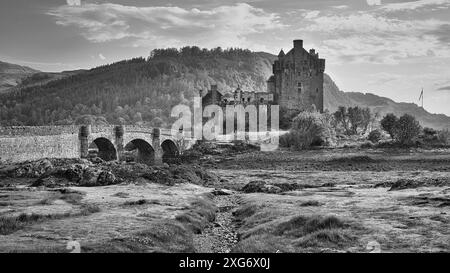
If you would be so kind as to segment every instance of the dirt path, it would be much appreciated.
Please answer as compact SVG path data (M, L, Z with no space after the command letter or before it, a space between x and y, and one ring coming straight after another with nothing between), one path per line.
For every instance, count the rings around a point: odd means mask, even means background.
M232 212L236 208L239 195L237 194L233 194L229 195L215 196L214 201L219 209L218 213L216 215L216 220L207 227L205 229L202 234L195 235L194 240L194 245L197 252L202 253L229 253L233 247L237 242L237 237L236 228L234 224Z

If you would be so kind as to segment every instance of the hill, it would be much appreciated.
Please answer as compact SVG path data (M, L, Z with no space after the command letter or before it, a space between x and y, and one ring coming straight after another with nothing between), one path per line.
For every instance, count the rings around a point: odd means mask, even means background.
M25 80L11 93L0 95L0 121L2 125L25 125L103 123L147 123L158 126L170 123L170 112L173 106L182 103L189 104L190 99L201 90L207 90L211 84L217 84L220 91L231 92L239 85L243 90L254 91L266 91L266 79L272 74L272 64L276 56L263 52L252 52L241 49L231 49L223 50L219 48L209 50L196 47L187 47L180 49L155 49L149 58L137 58L99 67L93 69L58 73L37 73ZM438 128L450 128L450 116L431 114L414 104L408 103L397 103L390 99L371 94L342 92L329 76L325 74L324 87L325 98L324 103L325 108L334 111L340 106L366 106L383 115L390 112L400 115L406 113L416 116L423 126Z
M329 75L325 75L324 82L324 94L325 92L324 108L332 112L336 111L339 106L358 106L369 107L373 112L377 112L382 116L388 113L393 113L399 116L405 114L409 114L415 116L423 127L431 127L437 129L450 129L450 117L442 114L432 114L417 105L418 104L410 103L396 102L391 99L385 97L381 97L371 93L347 92L340 91Z
M9 89L16 86L22 82L22 80L39 71L28 67L4 62L0 62L0 93L5 92Z

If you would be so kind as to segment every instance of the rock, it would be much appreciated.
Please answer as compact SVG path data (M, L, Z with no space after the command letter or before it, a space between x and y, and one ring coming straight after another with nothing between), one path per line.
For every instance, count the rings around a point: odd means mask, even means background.
M389 190L389 191L398 190L408 189L417 188L423 185L425 183L414 180L408 179L399 179L398 181L394 182Z
M83 179L83 174L84 170L86 167L79 164L75 164L70 166L62 172L62 176L63 176L70 181L74 182L78 182Z
M283 192L283 191L280 187L273 185L267 184L266 182L262 181L251 181L241 189L246 193L254 193L258 192L263 193L268 193L275 194Z
M53 169L53 165L48 159L44 159L38 161L26 163L21 165L15 169L14 174L15 177L39 177L46 173L51 171Z
M222 189L216 189L211 192L211 193L216 196L224 196L233 194L231 192L231 191L226 190Z
M116 178L113 173L112 173L109 171L104 171L100 173L97 179L97 184L100 185L112 185L116 183Z
M80 182L80 186L97 186L97 180L101 172L101 170L90 167L89 167L84 170L81 181Z
M48 177L41 177L31 184L31 187L42 187L53 188L62 186L59 179L55 177L50 176Z

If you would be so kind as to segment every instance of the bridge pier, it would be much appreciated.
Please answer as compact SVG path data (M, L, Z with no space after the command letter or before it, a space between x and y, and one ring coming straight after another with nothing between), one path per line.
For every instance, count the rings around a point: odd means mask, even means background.
M116 126L114 129L115 142L115 146L117 154L117 158L119 161L123 159L124 157L124 127L122 126Z
M79 130L79 139L80 149L79 147L80 154L80 158L88 158L89 154L89 137L91 129L91 126L89 125L87 126L81 126Z
M154 164L157 165L162 165L163 163L163 151L161 147L160 137L161 131L159 128L154 128L152 134L152 144L154 151Z

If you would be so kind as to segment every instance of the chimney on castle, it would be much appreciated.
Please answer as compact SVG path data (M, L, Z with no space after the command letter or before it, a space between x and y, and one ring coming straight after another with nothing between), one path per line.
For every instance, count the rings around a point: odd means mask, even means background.
M293 41L294 47L294 49L303 49L303 40L297 39L299 40L295 40Z
M218 89L217 85L211 85L211 95L212 103L215 104L217 103L217 95Z
M309 51L310 55L315 55L315 49L310 49L310 53Z

